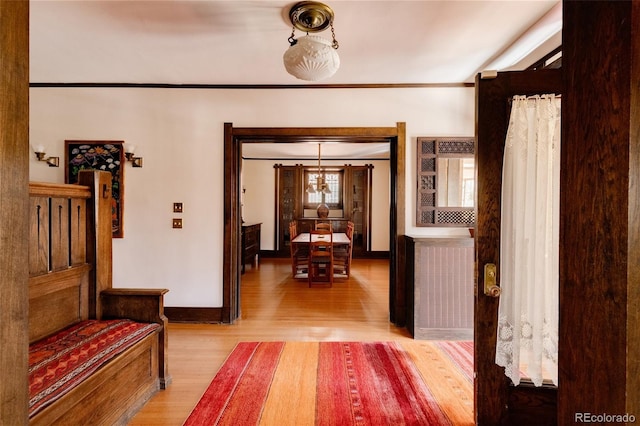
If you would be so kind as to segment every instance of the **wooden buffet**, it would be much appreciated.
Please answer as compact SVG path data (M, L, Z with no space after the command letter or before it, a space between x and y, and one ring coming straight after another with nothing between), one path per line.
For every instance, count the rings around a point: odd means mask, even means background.
M245 266L247 263L252 265L259 264L261 237L261 223L256 223L254 224L242 224L242 231L242 273L245 273Z

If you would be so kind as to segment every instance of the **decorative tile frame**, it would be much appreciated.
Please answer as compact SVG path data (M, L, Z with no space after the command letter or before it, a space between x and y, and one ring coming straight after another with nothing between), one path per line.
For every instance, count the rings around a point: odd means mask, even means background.
M475 156L475 141L473 137L417 137L417 180L416 203L416 227L475 227L475 208L465 207L445 207L437 205L437 158L450 158L471 157Z

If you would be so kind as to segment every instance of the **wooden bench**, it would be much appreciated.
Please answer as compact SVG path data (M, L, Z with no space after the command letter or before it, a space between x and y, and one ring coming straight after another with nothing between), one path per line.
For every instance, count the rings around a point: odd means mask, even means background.
M167 289L112 289L111 175L107 172L81 171L79 185L30 183L29 302L29 341L32 348L45 337L58 336L63 330L87 320L105 321L115 319L126 319L158 326L147 326L150 331L100 366L73 388L47 405L32 409L36 404L31 395L29 423L35 425L71 424L78 425L110 425L125 424L147 401L152 395L170 383L167 358L167 319L164 314L163 297Z

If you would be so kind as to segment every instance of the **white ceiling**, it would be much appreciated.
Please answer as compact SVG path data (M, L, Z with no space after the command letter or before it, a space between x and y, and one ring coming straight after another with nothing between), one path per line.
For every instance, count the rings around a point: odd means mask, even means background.
M294 2L278 1L90 1L30 0L30 82L35 83L116 83L226 85L281 85L310 84L287 75L282 63L282 55L289 45L287 39L292 32L287 13ZM334 25L342 66L332 78L312 84L447 84L472 83L477 73L487 69L523 69L561 44L561 4L560 0L502 1L403 1L325 0L335 13ZM330 39L329 30L318 34ZM296 37L305 35L296 30Z

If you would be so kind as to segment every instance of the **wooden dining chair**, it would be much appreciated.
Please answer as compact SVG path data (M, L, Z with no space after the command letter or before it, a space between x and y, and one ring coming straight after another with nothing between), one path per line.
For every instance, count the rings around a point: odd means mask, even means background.
M327 230L331 232L333 231L331 222L321 221L316 220L315 223L315 229L318 230Z
M346 233L350 243L347 245L334 245L334 271L338 277L349 278L350 274L350 269L352 254L354 225L350 220L347 224Z
M297 227L297 221L293 221L289 223L290 246L290 250L293 278L308 271L309 251L309 247L307 244L299 243L293 243L293 240L298 236Z
M333 267L333 235L331 231L323 230L311 230L310 235L308 270L308 283L309 287L323 286L324 287L332 287L334 270Z

